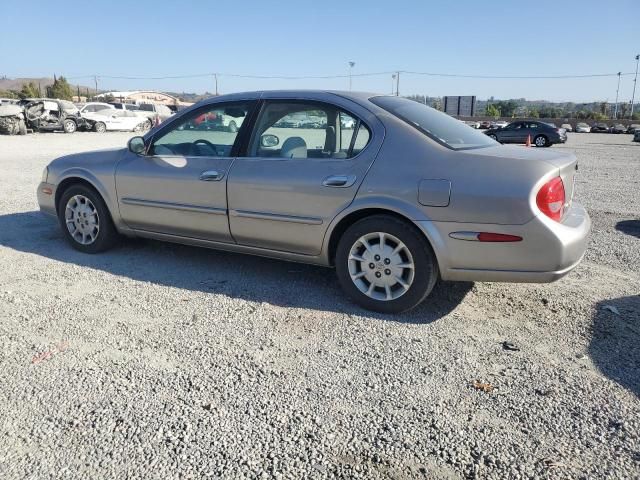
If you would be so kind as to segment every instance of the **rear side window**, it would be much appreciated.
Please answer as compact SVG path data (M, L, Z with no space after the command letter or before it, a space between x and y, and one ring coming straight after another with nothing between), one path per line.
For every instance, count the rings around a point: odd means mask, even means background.
M474 129L450 116L415 101L399 97L382 96L370 98L370 101L411 125L429 137L453 150L460 150L480 148L494 146L499 144L486 135Z

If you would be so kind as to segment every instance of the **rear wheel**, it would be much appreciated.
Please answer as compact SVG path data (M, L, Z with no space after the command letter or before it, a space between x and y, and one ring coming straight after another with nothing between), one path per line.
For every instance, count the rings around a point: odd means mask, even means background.
M99 133L103 133L106 132L106 124L103 122L97 122L94 126L94 130Z
M58 203L58 218L65 237L72 247L85 253L97 253L108 249L114 245L118 236L105 203L96 191L84 185L73 185L64 191Z
M430 246L422 234L409 224L395 217L387 215L375 215L361 220L350 226L340 239L336 253L336 269L339 281L343 289L357 303L367 309L385 313L399 313L413 308L423 301L431 291L437 280L437 263Z
M545 147L550 146L548 139L545 135L539 135L534 138L534 144L538 147Z
M65 120L63 123L63 128L65 133L73 133L77 130L77 126L75 122L72 120Z

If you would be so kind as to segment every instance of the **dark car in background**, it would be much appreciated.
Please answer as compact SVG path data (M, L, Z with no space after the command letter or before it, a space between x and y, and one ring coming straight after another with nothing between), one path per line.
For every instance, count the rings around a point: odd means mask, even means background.
M598 124L594 124L591 128L591 133L608 133L610 129L610 128L607 124L601 123L596 123Z
M620 124L616 124L611 127L610 132L611 133L617 134L621 134L626 133L627 128L624 125Z
M547 147L557 143L565 143L567 139L566 132L564 129L553 127L546 123L538 121L515 121L503 128L493 129L486 130L485 134L501 143L516 143L525 144L529 138L531 143L539 147Z
M626 133L630 134L634 134L640 131L640 125L638 124L632 124L627 127Z

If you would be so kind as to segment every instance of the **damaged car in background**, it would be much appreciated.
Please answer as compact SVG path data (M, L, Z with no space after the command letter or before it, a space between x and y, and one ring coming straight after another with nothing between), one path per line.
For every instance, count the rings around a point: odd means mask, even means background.
M24 111L27 121L28 127L36 131L63 131L66 133L72 133L79 129L92 129L93 123L83 118L80 114L78 109L73 103L63 100L57 100L43 99L30 102L24 106Z
M7 104L2 104L0 107L0 134L14 135L19 134L24 136L27 132L27 126L23 108L19 105Z

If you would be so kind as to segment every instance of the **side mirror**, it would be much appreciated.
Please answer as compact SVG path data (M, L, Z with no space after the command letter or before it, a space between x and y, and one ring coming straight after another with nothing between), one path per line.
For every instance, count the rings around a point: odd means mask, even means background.
M267 135L262 135L260 139L260 143L262 147L267 147L267 148L276 146L280 143L279 138L275 135L269 134L265 134Z
M139 136L135 136L130 139L127 144L129 151L137 155L142 155L145 151L145 143L143 137Z

